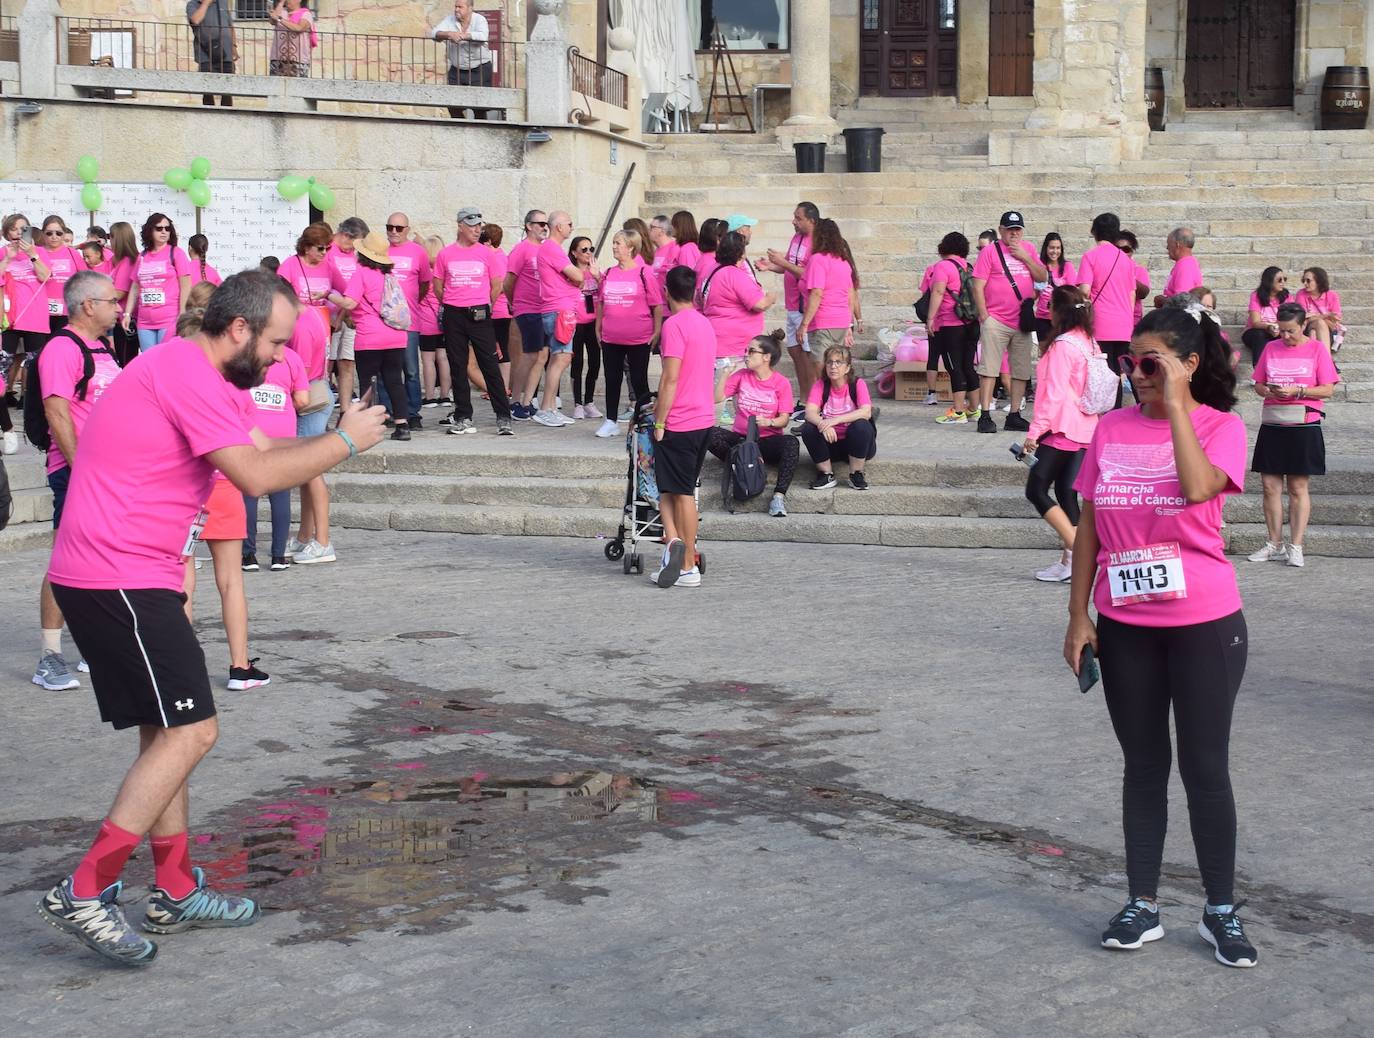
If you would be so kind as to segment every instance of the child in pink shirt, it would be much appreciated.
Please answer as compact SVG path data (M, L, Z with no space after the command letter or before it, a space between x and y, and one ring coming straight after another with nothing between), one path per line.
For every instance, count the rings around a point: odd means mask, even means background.
M297 412L309 403L309 379L302 358L294 350L284 350L281 360L270 365L263 375L263 382L247 392L251 401L255 426L271 439L293 439L297 432ZM285 552L291 527L290 489L268 493L271 516L271 571L285 570L291 563ZM246 560L252 556L255 566L258 497L243 494L247 523L243 551ZM308 316L318 324L318 318L302 313L302 317Z

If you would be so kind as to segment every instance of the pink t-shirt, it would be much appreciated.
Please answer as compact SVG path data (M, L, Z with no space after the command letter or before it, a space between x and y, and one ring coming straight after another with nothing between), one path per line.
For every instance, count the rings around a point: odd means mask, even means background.
M596 306L600 292L600 284L598 279L590 274L587 268L583 268L584 280L581 287L582 295L582 306L578 309L577 325L594 324L596 316Z
M762 419L774 419L793 410L794 398L790 380L776 372L771 372L767 380L760 380L751 370L746 369L732 373L725 382L724 391L727 398L734 397L736 414L733 427L736 433L745 434L750 416ZM758 433L760 439L783 435L786 429L760 426Z
M682 249L676 241L669 239L655 253L653 264L653 271L661 289L665 286L667 272L678 264Z
M1102 242L1083 255L1078 268L1078 284L1090 286L1089 297L1092 304L1095 324L1095 337L1100 342L1130 341L1134 325L1136 274L1134 261L1112 242Z
M411 319L408 331L419 333L419 312L420 286L431 281L431 270L427 250L413 241L388 246L388 257L392 262L392 274L400 286L408 305Z
M7 316L10 327L17 331L48 332L50 328L47 299L43 283L39 281L31 258L24 253L14 250L4 271L4 291L8 303Z
M826 254L814 253L807 258L800 287L804 299L809 299L810 293L821 289L821 301L809 327L814 330L845 329L850 328L853 318L850 302L850 292L853 287L853 272L848 263L839 257Z
M696 278L696 291L698 295L706 278L716 268L717 264L715 258L714 251L710 252L700 253L697 261L693 267Z
M801 296L801 278L787 270L783 272L784 303L787 310L793 312L805 312ZM810 254L812 243L811 236L794 233L784 256L788 262L803 267L804 273L807 258Z
M202 261L190 260L193 282L207 281L216 286L222 284L223 279L217 270L211 265Z
M125 297L120 302L118 308L118 316L122 319L130 302L130 298L127 294L131 288L136 260L125 258L114 264L111 275L116 291L126 293Z
M1056 265L1047 265L1049 280L1044 289L1040 291L1037 297L1035 309L1035 315L1039 318L1048 320L1050 315L1049 308L1052 294L1055 287L1062 285L1076 286L1080 283L1077 270L1072 262L1065 260L1063 272L1059 272Z
M159 588L180 593L184 578L184 550L198 513L210 493L214 466L205 456L225 447L252 445L240 392L224 379L196 342L171 336L156 349L137 357L104 393L99 407L93 409L80 438L65 510L52 553L48 576L56 584L91 589Z
M485 245L477 244L465 247L455 243L446 246L435 259L435 282L441 293L441 303L445 305L468 307L490 304L492 288L503 280L496 251Z
M407 345L407 330L391 328L383 322L379 313L384 287L384 275L380 271L359 265L343 294L358 303L352 312L356 332L355 341L355 350L360 351L403 348Z
M699 262L702 254L698 245L694 242L690 242L682 246L676 261L677 265L684 266L694 270Z
M321 379L325 376L330 330L327 310L320 305L301 307L293 333L286 346L298 355L309 380Z
M541 294L543 301L543 312L576 312L581 304L581 286L570 283L562 272L573 263L562 245L550 238L541 243L537 256L537 262Z
M314 265L307 264L300 256L291 256L279 266L278 274L292 286L301 304L319 306L323 305L331 290L333 273L331 266L326 260Z
M507 255L501 249L488 246L493 252L497 270L500 274L493 274L494 283L502 286L509 268ZM493 319L510 319L512 315L509 300L502 291L494 302L492 315Z
M133 291L138 292L137 323L140 328L153 330L174 328L180 309L180 277L194 277L193 266L181 248L167 246L155 252L145 252L140 255L135 266Z
M1199 264L1196 258L1190 255L1181 258L1174 263L1163 290L1163 295L1167 297L1190 292L1194 288L1202 286L1204 282Z
M293 399L293 393L308 391L309 385L305 366L299 355L291 350L285 350L282 355L283 359L270 365L264 374L264 382L249 391L257 427L267 436L273 438L291 438L295 436L297 415Z
M1032 298L1034 291L1033 277L1024 262L999 242L994 242L979 253L973 268L973 279L984 281L984 298L988 314L1008 327L1018 328L1021 300ZM1000 248L1003 252L1007 266L1020 293L1019 299L1007 278L998 254Z
M745 354L748 343L764 329L764 313L753 309L765 296L764 290L746 271L736 266L722 267L716 264L711 273L699 281L698 294L702 311L714 330L716 355L720 357L739 357ZM709 281L709 291L702 301L701 293Z
M855 382L854 399L851 399L850 390L847 384L837 389L832 384L827 398L822 402L824 380L816 380L808 394L807 404L819 406L821 418L832 418L838 415L845 414L865 406L871 406L871 396L864 380L859 378ZM834 427L837 437L842 438L846 435L850 423L840 423Z
M358 267L356 251L343 252L336 244L332 244L326 254L325 261L329 266L330 278L330 289L342 295L347 295L347 287ZM330 304L331 313L337 309L334 305Z
M516 276L512 301L513 316L521 316L532 313L542 313L544 308L538 265L539 243L526 239L518 243L508 256L508 273Z
M1341 379L1328 350L1319 340L1311 339L1290 348L1281 339L1268 342L1254 370L1253 377L1255 382L1283 386L1313 386L1334 385ZM1305 419L1308 424L1321 422L1321 415L1316 412L1325 408L1327 401L1317 398L1301 396L1291 399L1265 398L1264 407L1300 404L1317 410L1308 412Z
M604 342L619 345L638 345L648 343L652 337L654 325L651 307L664 305L663 293L658 280L649 269L640 266L625 270L617 266L603 272L599 293L602 315L601 337Z
M1199 624L1228 616L1242 608L1235 572L1225 557L1220 529L1224 496L1243 493L1246 457L1246 431L1241 417L1200 405L1189 416L1207 459L1229 478L1225 491L1205 503L1189 504L1180 487L1169 420L1147 418L1139 406L1103 414L1082 463L1074 488L1094 505L1096 535L1099 541L1095 603L1100 614L1124 623L1146 627L1175 627Z
M112 254L102 250L102 259L94 265L91 265L83 252L82 256L84 269L89 269L107 276L112 276L114 266Z
M67 312L63 295L64 286L73 275L86 268L85 262L78 251L72 247L64 246L51 250L38 245L34 252L49 269L49 276L43 287L47 298L47 312L49 316L65 316Z
M40 352L38 361L40 382L44 399L58 397L68 401L68 407L78 444L94 404L122 371L102 342L81 337L93 351L94 371L86 387L84 399L77 396L76 385L84 375L84 360L81 348L69 336L75 332L68 331L53 336ZM56 472L68 464L53 436L47 454L47 473Z
M1151 285L1151 280L1147 268L1142 265L1136 264L1136 282L1137 286L1142 287L1148 290ZM1136 298L1133 311L1133 320L1138 323L1143 314L1143 299Z
M674 432L686 432L709 428L715 424L714 380L714 364L717 351L712 325L696 309L684 309L668 317L663 324L660 346L663 359L674 357L682 359L675 396L665 422L667 429Z
M929 326L932 333L946 327L962 326L963 322L955 315L955 308L960 288L960 269L968 266L967 261L958 257L948 257L939 261L929 269L929 284L922 287L921 292L938 284L944 284L944 293L936 312L930 315L931 321Z
M1278 320L1277 312L1279 306L1289 298L1280 299L1277 293L1270 296L1270 302L1266 305L1261 305L1257 292L1251 295L1248 306L1249 312L1259 312L1265 324L1276 324Z
M1326 292L1317 297L1313 297L1306 289L1300 289L1296 294L1295 300L1308 314L1333 314L1338 316L1342 313L1340 297L1336 291L1330 289Z
M432 285L430 290L420 302L419 311L418 331L421 336L433 336L442 334L439 309L440 305L437 292L440 286L436 278Z

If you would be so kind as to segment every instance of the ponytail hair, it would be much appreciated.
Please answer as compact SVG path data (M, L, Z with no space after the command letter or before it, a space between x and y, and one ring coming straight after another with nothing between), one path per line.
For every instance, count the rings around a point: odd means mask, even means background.
M776 367L782 356L782 349L785 338L785 332L781 329L776 329L772 332L754 337L751 344L765 351L770 361L770 366Z
M1076 285L1057 285L1052 292L1049 306L1053 336L1057 337L1073 330L1081 330L1091 339L1094 335L1094 317L1092 304Z
M1236 378L1231 366L1229 350L1221 334L1221 328L1214 316L1188 294L1167 299L1165 305L1146 314L1136 326L1133 336L1155 335L1181 360L1195 354L1199 356L1199 363L1192 380L1192 396L1200 403L1219 411L1230 412L1236 405Z
M1277 309L1277 318L1278 322L1292 321L1301 326L1307 321L1307 310L1300 304L1292 301L1281 304Z

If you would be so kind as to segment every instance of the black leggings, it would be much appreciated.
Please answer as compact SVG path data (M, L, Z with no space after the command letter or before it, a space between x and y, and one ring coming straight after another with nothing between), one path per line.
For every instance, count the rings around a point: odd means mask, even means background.
M595 322L578 325L573 340L573 358L571 364L571 378L575 405L594 404L594 390L600 372L601 360L601 346L596 337ZM583 380L584 356L586 369L585 383Z
M1229 740L1233 706L1247 666L1248 636L1243 614L1239 611L1221 619L1182 627L1139 627L1100 616L1097 623L1105 697L1114 730L1124 753L1123 820L1130 897L1156 897L1167 824L1168 783L1171 767L1169 714L1171 703L1178 740L1179 771L1184 785L1198 865L1210 905L1232 904L1237 819L1228 766Z
M606 417L614 421L619 415L620 392L626 366L628 365L631 391L636 401L649 395L648 371L650 358L650 350L647 344L639 345L620 345L603 341L601 348L604 364Z
M11 376L17 376L22 379L23 367L17 362L21 354L34 355L39 351L49 338L48 333L33 331L21 331L7 328L0 337L0 366L7 370L0 370L0 380L7 381L6 393L13 392L13 380ZM12 431L14 427L8 406L4 401L0 399L0 431L7 432Z
M1080 514L1079 500L1073 486L1086 451L1082 449L1070 451L1042 444L1035 451L1036 462L1029 469L1025 491L1025 495L1041 517L1056 505L1062 509L1072 525L1078 526ZM1054 498L1048 493L1053 486Z
M790 487L799 458L799 443L795 436L785 434L760 437L758 441L760 454L766 463L777 465L778 475L774 493L785 495ZM728 461L730 450L745 439L744 435L726 427L718 426L712 429L708 442L708 451L722 461Z
M860 419L849 424L844 436L831 443L826 441L818 426L808 422L803 426L802 439L813 462L818 466L824 463L858 458L867 461L876 456L876 428L870 420Z
M1129 340L1123 341L1105 341L1099 340L1099 345L1106 357L1112 372L1120 375L1119 358L1129 352L1130 344ZM1119 378L1116 392L1115 407L1119 409L1122 405L1123 389Z
M1252 365L1257 365L1266 346L1273 339L1267 328L1248 328L1242 332L1242 342L1251 354Z
M395 402L400 406L400 414L393 413L391 417L399 424L407 421L404 369L405 347L389 349L355 350L355 360L357 385L361 394L366 392L367 384L379 374L390 401ZM454 372L455 384L460 377L466 380L462 372Z
M954 393L977 390L979 384L974 362L979 332L977 324L945 326L934 333L930 346L943 359L951 381L951 388Z

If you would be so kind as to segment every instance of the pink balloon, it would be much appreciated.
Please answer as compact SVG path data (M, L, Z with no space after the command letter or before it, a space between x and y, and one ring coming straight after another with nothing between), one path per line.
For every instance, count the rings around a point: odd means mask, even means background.
M926 361L928 356L928 341L923 338L917 339L903 338L894 349L894 359L899 362L912 363L922 363Z

